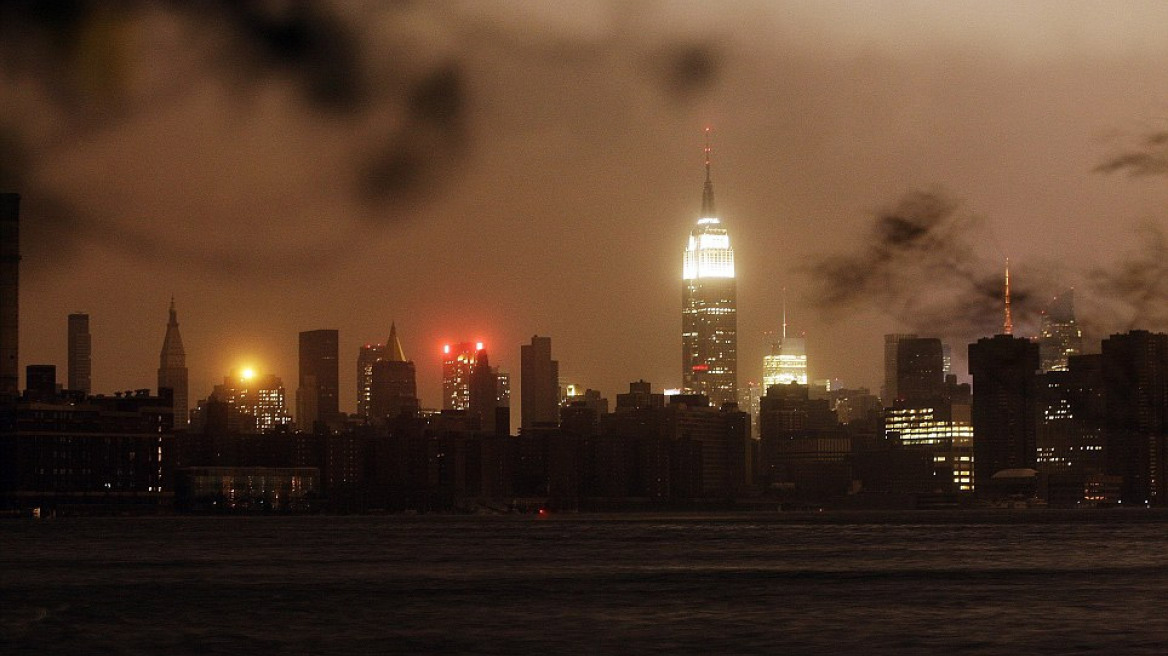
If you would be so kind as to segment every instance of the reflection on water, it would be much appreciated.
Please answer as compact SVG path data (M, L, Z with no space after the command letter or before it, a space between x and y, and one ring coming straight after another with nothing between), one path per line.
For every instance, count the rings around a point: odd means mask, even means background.
M0 522L0 653L342 653L369 652L592 653L760 652L808 653L1163 653L1168 627L1160 602L1168 591L1168 517L1147 513L1035 513L878 514L795 516L535 518L365 517L66 519Z

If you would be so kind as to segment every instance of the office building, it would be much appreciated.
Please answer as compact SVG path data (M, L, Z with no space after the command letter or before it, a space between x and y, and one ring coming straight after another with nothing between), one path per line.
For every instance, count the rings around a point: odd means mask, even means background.
M371 418L382 419L397 417L402 414L416 412L420 406L417 396L416 369L414 362L407 360L396 332L396 324L391 324L390 334L379 359L373 363L369 406Z
M547 425L558 423L560 400L558 362L552 359L551 348L551 341L549 337L532 336L531 343L521 346L521 429L529 430L539 424Z
M299 332L299 360L296 421L302 430L311 430L317 421L335 422L339 416L339 332L333 328Z
M896 348L896 386L897 394L891 406L898 407L928 403L942 396L945 382L943 346L938 338L906 338L898 341Z
M373 378L373 364L381 359L385 345L380 343L370 343L360 347L357 362L357 416L367 419L371 417L371 402Z
M1168 501L1164 476L1168 435L1168 334L1134 330L1127 333L1113 335L1102 341L1102 369L1106 414L1106 459L1108 474L1123 477L1120 493L1123 505L1165 505Z
M686 393L705 395L715 406L737 402L737 336L736 287L734 253L728 232L719 219L715 207L710 162L710 148L707 140L705 161L706 173L700 217L690 233L683 256L682 317L682 371L683 389Z
M191 431L196 432L202 430L207 420L207 408L215 402L227 404L228 417L224 427L231 432L250 433L267 432L292 426L292 418L287 410L285 389L281 379L275 375L257 376L248 369L238 374L225 377L223 384L214 386L211 396L199 403L198 422L192 420Z
M468 414L478 419L480 430L496 434L496 419L498 407L498 382L493 370L489 363L489 356L486 350L479 350L476 354L475 361L471 369L468 393Z
M1019 469L1034 469L1036 465L1036 378L1039 367L1038 344L1002 333L991 338L983 338L969 346L969 371L973 378L972 420L974 433L975 484L979 492L990 492L993 476L1004 470Z
M443 375L443 401L442 410L468 410L470 405L470 376L478 354L484 347L482 342L469 343L448 344L443 347L442 371Z
M1069 358L1083 353L1083 338L1081 329L1077 325L1074 313L1073 296L1073 289L1068 289L1054 298L1050 305L1041 313L1039 338L1041 367L1043 372L1060 371L1067 371Z
M187 430L189 417L188 372L185 361L185 351L179 329L174 299L172 297L169 309L169 318L160 355L160 362L157 374L158 390L169 389L174 406L174 428L178 431Z
M89 315L84 313L73 313L68 316L67 349L67 367L68 389L89 394L92 388L91 380L92 370L92 342L89 327Z
M892 407L898 397L897 378L898 353L900 341L917 338L916 334L885 334L884 339L884 383L881 390L881 397L883 404L887 407Z

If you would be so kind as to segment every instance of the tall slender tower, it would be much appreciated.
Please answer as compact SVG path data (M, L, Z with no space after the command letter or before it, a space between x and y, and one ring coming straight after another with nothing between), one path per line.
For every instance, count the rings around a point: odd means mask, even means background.
M14 193L0 193L0 400L14 400L19 392L18 355L19 333L19 264L20 260L19 245L19 195Z
M91 336L89 329L89 315L85 313L73 313L68 316L67 356L68 372L68 389L89 394L91 390L92 361Z
M172 297L169 310L169 320L160 355L160 363L158 371L158 389L167 388L173 390L174 410L174 426L176 430L186 430L188 423L188 373L185 361L185 352L180 334L174 300Z
M736 289L734 255L727 229L722 226L715 209L710 159L709 128L706 129L705 164L706 173L700 217L691 231L683 257L682 339L683 353L683 387L687 392L707 395L714 405L737 401L737 352Z

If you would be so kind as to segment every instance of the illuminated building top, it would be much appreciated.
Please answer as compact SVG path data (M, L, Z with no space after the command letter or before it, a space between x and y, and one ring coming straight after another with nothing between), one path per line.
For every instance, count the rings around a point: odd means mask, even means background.
M711 278L735 278L733 250L727 230L721 224L715 209L710 162L709 130L707 128L707 139L705 151L706 178L703 191L701 216L690 234L684 255L683 266L683 280Z

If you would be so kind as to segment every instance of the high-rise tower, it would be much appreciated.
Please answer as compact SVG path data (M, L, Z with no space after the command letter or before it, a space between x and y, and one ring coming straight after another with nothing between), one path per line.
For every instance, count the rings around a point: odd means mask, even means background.
M559 421L559 375L558 362L552 359L550 337L533 336L530 344L521 345L521 429L532 429L537 423L554 424Z
M160 355L160 365L158 371L158 389L167 388L173 390L174 414L174 426L176 430L186 430L188 423L188 373L185 362L185 353L179 329L174 301L172 297L169 310L169 320Z
M0 193L0 401L16 399L19 392L18 374L19 312L19 207L20 195L13 193Z
M452 410L468 410L470 403L470 382L471 372L479 352L483 350L484 346L482 342L474 343L460 343L454 346L444 345L442 366L443 378L443 409Z
M709 129L708 128L705 155L706 178L703 192L701 214L690 234L683 258L682 340L683 344L683 387L687 392L707 395L714 405L737 401L737 348L736 289L734 255L727 229L722 226L715 209L710 162Z
M371 384L369 408L371 418L381 419L396 417L405 412L415 412L418 408L415 362L407 360L397 335L395 323L391 323L390 333L382 352L382 357L372 364Z
M1082 332L1076 323L1073 304L1073 289L1068 289L1054 298L1050 305L1042 312L1041 317L1039 344L1042 372L1069 371L1069 357L1082 354L1083 345Z
M787 319L785 289L784 290L782 330L780 340L771 344L771 354L764 356L763 375L763 391L772 385L796 383L802 385L808 385L806 343L804 337L788 337L787 330Z
M316 421L334 421L339 413L338 397L339 389L339 367L338 352L339 332L333 328L299 332L299 363L296 420L302 430L311 431Z
M89 315L84 313L73 313L68 316L67 350L68 378L68 389L89 394L91 390L92 361L91 336L89 329Z

